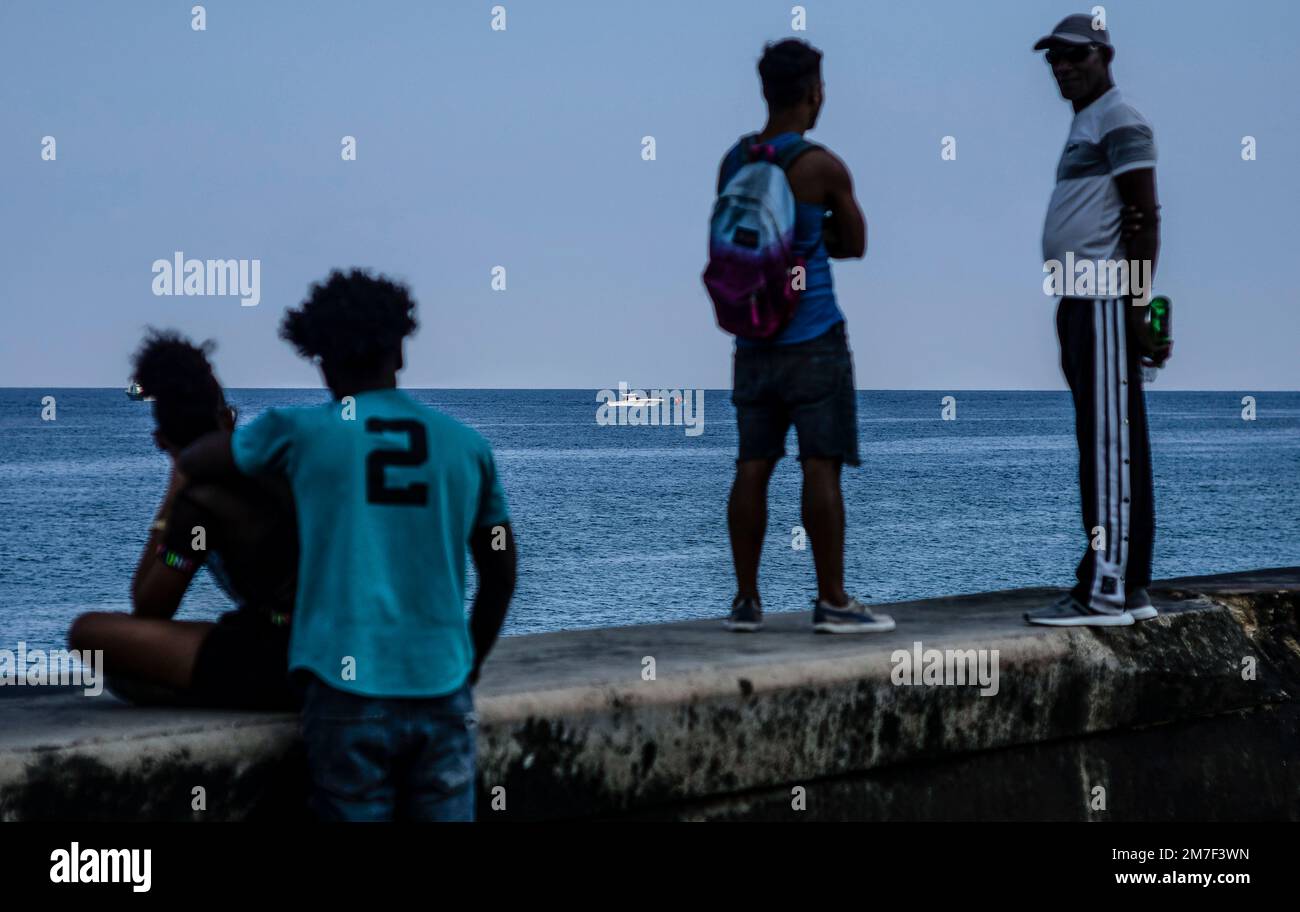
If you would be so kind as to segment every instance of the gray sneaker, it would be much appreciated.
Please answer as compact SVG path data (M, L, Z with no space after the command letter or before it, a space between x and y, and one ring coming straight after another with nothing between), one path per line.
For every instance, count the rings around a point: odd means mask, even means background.
M848 634L892 631L896 626L893 618L887 615L873 613L870 607L851 597L845 606L836 607L823 600L814 600L814 631L818 633Z
M1133 615L1126 611L1110 613L1095 610L1078 602L1072 595L1066 595L1049 607L1033 610L1025 613L1025 619L1031 624L1050 626L1128 626L1134 623Z
M725 628L734 632L754 632L760 630L763 626L761 605L756 598L737 596L733 601L733 605L729 616L724 623Z
M1127 594L1125 604L1126 610L1131 614L1135 621L1147 620L1157 617L1158 612L1152 602L1148 592L1145 588L1139 588Z

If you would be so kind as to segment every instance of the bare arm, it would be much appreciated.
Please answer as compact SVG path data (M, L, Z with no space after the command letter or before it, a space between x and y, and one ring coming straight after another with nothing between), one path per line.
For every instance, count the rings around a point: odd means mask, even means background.
M168 566L150 550L143 555L134 580L132 598L133 614L141 617L171 619L178 609L197 568L193 567L184 568Z
M187 477L198 480L208 480L230 476L238 473L231 449L231 433L227 431L214 431L200 437L183 450L177 458L177 467Z
M1114 180L1123 205L1121 231L1128 259L1149 262L1154 277L1160 244L1160 220L1154 168L1141 168L1120 174Z
M470 629L474 652L474 663L470 678L471 685L477 682L482 666L499 635L516 584L517 554L511 525L505 523L498 526L482 526L475 530L470 540L471 553L478 576L478 587L471 610ZM504 547L493 549L494 538Z
M1115 183L1123 205L1121 231L1126 257L1131 261L1150 262L1150 281L1154 282L1160 246L1160 219L1154 168L1140 168L1117 175ZM1128 307L1128 326L1131 339L1145 334L1144 306ZM1168 359L1172 346L1167 346L1150 353L1148 360L1158 366ZM1145 305L1154 289L1144 288L1144 298L1134 300L1134 305Z
M172 507L177 495L187 482L184 476L173 467L168 489L151 526L148 538L132 579L131 596L134 615L143 617L169 619L175 614L197 568L194 564L183 566L168 566L157 554L159 546L163 544L164 530L171 517Z
M817 155L817 164L825 191L825 204L830 213L826 221L824 237L829 256L838 259L852 259L864 257L867 246L867 228L864 215L855 197L852 178L847 168L842 161L832 154L823 150L823 154Z

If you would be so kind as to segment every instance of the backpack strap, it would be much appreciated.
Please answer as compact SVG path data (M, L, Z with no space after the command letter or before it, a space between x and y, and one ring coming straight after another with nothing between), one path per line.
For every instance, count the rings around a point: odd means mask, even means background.
M775 164L786 173L795 161L805 153L823 147L800 137L800 138L781 149L776 155ZM759 133L753 133L744 135L740 140L737 149L741 166L751 162L750 151L751 147L756 144ZM722 169L720 169L717 190L717 194L721 194L724 188L722 177Z
M742 167L750 161L749 150L754 143L758 135L757 133L742 135L733 151L727 156L728 160L733 154L739 157L739 166ZM727 159L725 159L719 169L716 194L721 195L724 188L723 175Z
M823 148L819 145L801 137L780 150L777 155L776 163L786 173L799 157L808 152Z

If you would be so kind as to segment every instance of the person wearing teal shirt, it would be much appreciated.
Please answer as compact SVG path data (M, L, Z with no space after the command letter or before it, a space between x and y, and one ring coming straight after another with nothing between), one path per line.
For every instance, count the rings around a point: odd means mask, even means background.
M181 454L180 469L189 478L232 472L284 476L293 491L300 532L299 581L289 659L290 672L305 682L304 733L312 779L312 808L324 819L474 819L475 726L471 689L503 623L515 582L516 554L508 509L489 444L476 431L418 402L396 387L396 374L403 367L402 341L416 329L415 304L406 286L355 270L333 273L284 319L280 335L318 365L334 400L316 407L271 409L231 434L209 434ZM475 560L480 582L468 624L464 607L466 551Z

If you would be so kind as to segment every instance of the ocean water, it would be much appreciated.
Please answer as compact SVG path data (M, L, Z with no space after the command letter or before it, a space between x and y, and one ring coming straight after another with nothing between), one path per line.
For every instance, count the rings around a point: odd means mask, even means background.
M520 545L521 575L507 634L724 616L734 591L724 512L737 443L729 391L705 391L703 434L688 437L684 427L599 426L593 390L413 390L414 397L475 427L493 443ZM1066 392L956 392L957 420L941 421L942 392L861 391L858 398L862 467L845 471L847 587L862 599L886 601L1032 585L1068 586L1084 540L1078 516L1072 409ZM0 647L61 645L70 621L83 610L128 610L130 578L167 479L167 458L153 447L150 405L129 400L118 389L0 389ZM1242 392L1149 392L1157 493L1156 577L1300 564L1300 393L1256 393L1257 420L1242 420ZM769 528L760 579L768 611L804 609L815 592L811 550L792 549L792 529L800 524L798 463L791 457L778 465L769 500ZM322 390L228 390L244 422L269 406L323 402ZM203 571L187 596L178 617L210 619L229 607ZM57 420L41 420L44 395L55 395Z

